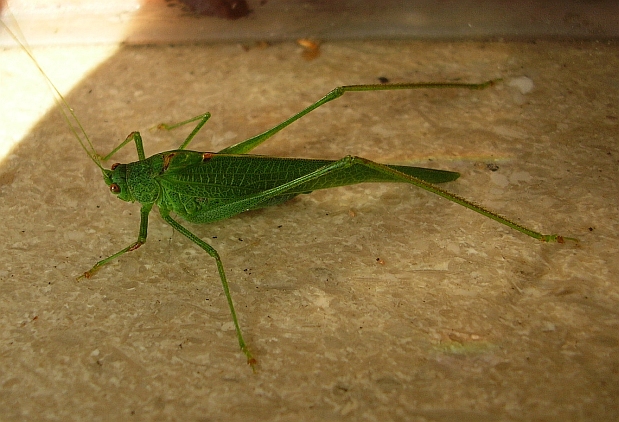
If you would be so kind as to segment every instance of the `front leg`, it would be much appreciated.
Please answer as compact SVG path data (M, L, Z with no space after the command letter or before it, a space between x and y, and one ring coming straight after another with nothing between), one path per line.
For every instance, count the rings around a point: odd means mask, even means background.
M125 140L119 145L113 149L110 153L103 157L101 157L101 161L106 161L110 158L127 144L132 141L136 142L135 143L139 160L145 160L145 154L142 140L141 136L139 132L136 131L129 134Z
M153 205L154 204L146 204L142 206L140 214L141 218L140 223L140 228L137 241L116 253L96 263L92 268L81 275L77 279L79 280L83 278L91 278L101 267L127 252L133 251L137 249L146 242L148 225L148 217Z

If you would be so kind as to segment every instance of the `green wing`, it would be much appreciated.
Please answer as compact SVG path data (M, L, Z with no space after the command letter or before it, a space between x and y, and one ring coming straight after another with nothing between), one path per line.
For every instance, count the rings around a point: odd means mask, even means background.
M334 160L323 160L286 158L241 154L206 154L184 150L168 152L163 172L155 178L162 188L158 205L174 211L189 221L198 222L209 222L231 216L217 213L217 209L278 187L322 168L333 164ZM273 205L283 202L297 195L315 190L368 182L404 182L401 178L363 166L334 170L326 175L304 182L262 201L257 208ZM388 165L390 168L431 183L441 183L455 180L459 177L459 173L417 167ZM240 208L236 213L248 210Z

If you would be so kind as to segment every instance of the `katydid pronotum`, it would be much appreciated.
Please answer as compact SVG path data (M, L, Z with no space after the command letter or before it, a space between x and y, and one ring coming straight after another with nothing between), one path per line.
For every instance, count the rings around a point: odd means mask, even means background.
M9 33L30 57L54 90L61 110L71 130L90 159L101 169L104 180L112 194L122 200L141 203L139 234L136 241L114 254L100 261L78 278L90 278L104 265L126 253L135 250L147 241L148 216L156 204L163 219L214 259L233 321L239 345L253 369L256 361L244 339L231 296L222 260L216 250L172 217L171 213L193 223L209 223L227 218L246 211L282 203L300 194L306 194L316 190L368 182L389 182L408 183L431 192L541 241L563 243L565 239L576 240L558 235L545 235L530 229L436 186L437 184L456 180L460 175L455 172L399 165L380 164L357 156L347 156L338 160L326 160L273 157L247 154L255 148L292 123L324 104L350 91L369 91L446 88L479 90L493 86L499 79L480 83L424 83L378 84L342 86L334 89L321 99L269 130L217 152L199 152L186 149L211 116L208 112L182 122L170 125L162 124L158 128L170 130L193 122L196 126L176 150L159 153L146 158L140 133L133 132L106 156L100 157L73 111L36 61L28 47L3 24ZM135 144L139 161L125 164L115 163L107 170L101 165L131 141Z

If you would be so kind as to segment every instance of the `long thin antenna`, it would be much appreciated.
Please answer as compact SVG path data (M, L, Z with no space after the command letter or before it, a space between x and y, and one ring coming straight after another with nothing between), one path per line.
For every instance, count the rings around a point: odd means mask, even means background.
M2 19L0 23L6 30L11 37L23 50L27 54L53 91L55 100L62 113L64 118L72 132L84 150L94 163L103 171L104 169L101 164L93 145L79 120L72 109L66 101L60 92L39 64L27 43L23 34L17 22L10 11L7 6L7 12L5 19L9 18L14 29L13 31L9 27Z

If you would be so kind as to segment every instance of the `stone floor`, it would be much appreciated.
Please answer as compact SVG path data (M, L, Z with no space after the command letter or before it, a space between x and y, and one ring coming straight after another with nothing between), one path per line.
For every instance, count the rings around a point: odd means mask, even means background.
M48 113L0 165L0 337L0 406L3 420L405 421L617 420L619 389L619 144L619 50L616 43L576 43L438 42L327 42L314 60L304 60L296 44L124 47L66 95L97 151L105 154L134 130L142 131L147 155L177 148L190 128L167 133L150 129L161 122L176 122L210 110L213 116L190 146L197 151L216 151L271 127L341 84L377 83L380 76L395 82L450 81L475 82L500 78L504 81L484 91L430 90L348 94L302 119L254 151L259 154L336 159L351 153L377 161L455 170L463 176L446 188L534 229L580 239L579 243L545 244L413 186L368 184L306 194L280 206L244 214L210 225L186 225L221 253L246 340L259 363L253 374L240 351L213 260L152 213L147 244L102 269L94 278L77 282L76 277L98 261L133 242L138 232L139 206L114 199L57 110ZM0 51L1 84L20 91L13 112L0 115L1 125L19 125L22 109L33 106L28 88L16 84L32 63L4 60ZM96 47L37 48L42 61L68 67ZM136 160L135 148L127 146L109 164Z

